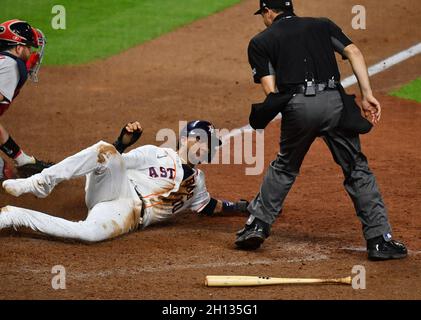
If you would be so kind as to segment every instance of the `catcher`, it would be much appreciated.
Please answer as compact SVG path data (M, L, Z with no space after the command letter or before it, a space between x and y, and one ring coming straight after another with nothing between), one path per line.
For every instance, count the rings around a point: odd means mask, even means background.
M12 102L17 96L29 77L33 81L37 82L37 75L42 61L45 45L45 39L41 31L32 27L26 22L18 20L11 20L0 24L0 116L7 110ZM51 165L38 160L32 156L27 155L12 138L0 122L0 149L9 157L14 160L17 170L18 176L22 177L26 177L41 171ZM0 180L11 178L15 176L15 169L0 157ZM40 50L32 53L32 48Z
M51 236L89 242L98 242L126 234L170 218L176 214L187 211L191 211L210 216L218 214L234 212L245 212L248 202L243 199L236 203L212 199L206 188L204 172L196 168L196 164L210 160L215 150L221 143L214 133L215 127L207 121L191 121L181 135L178 152L168 148L162 148L151 145L142 146L127 153L123 153L125 149L135 143L143 133L139 122L130 123L124 128L114 145L102 141L27 179L8 180L3 182L3 187L8 193L17 197L25 193L31 193L40 198L47 197L58 183L86 175L86 196L85 201L89 211L85 221L73 222L34 211L10 206L2 208L0 214L0 229L9 228L27 227Z

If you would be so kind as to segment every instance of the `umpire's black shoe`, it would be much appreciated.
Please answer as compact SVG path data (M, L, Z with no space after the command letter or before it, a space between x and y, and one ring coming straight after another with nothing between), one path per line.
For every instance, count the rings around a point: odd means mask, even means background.
M407 249L403 243L390 239L386 239L382 236L376 238L368 240L367 243L368 256L369 260L377 261L382 260L401 259L407 257Z
M248 221L245 227L237 233L237 238L235 242L236 246L240 249L247 250L257 250L265 240L265 239L269 237L270 231L270 225L257 218L251 216Z

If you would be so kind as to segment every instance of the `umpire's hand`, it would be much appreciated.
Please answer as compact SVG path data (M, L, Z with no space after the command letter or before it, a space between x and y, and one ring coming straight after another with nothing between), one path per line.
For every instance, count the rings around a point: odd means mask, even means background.
M368 95L370 96L363 97L362 100L362 107L364 114L365 117L375 125L379 123L381 116L381 106L377 99L372 95Z

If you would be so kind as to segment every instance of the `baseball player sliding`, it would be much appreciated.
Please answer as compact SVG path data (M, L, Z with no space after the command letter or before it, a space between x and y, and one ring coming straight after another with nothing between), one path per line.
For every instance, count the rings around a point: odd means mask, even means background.
M118 139L113 145L102 141L27 179L5 180L2 187L10 194L17 197L26 193L31 193L40 198L47 197L58 183L86 175L85 200L89 211L85 221L74 222L26 209L10 206L2 208L0 214L0 229L24 227L52 236L89 242L96 242L110 239L170 218L176 214L187 211L191 211L208 215L239 211L245 212L248 203L244 200L234 203L211 198L206 188L204 173L194 166L209 159L215 145L219 146L221 142L214 133L215 127L207 121L193 121L188 123L177 152L172 149L148 145L142 146L127 153L123 153L126 148L134 144L141 137L142 129L138 122L128 124L122 131Z

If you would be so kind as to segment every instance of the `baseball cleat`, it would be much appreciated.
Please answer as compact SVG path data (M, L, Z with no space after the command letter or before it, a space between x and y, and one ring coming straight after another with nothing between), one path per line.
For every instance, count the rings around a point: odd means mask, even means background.
M247 250L256 250L259 248L269 235L270 231L269 232L270 226L266 223L257 218L251 217L245 227L237 233L237 238L235 242L236 246L240 249Z
M250 233L248 233L243 236L238 237L235 243L237 247L237 248L245 250L258 250L265 240L265 236L260 233L254 232Z
M6 192L16 197L18 197L26 193L30 193L34 194L37 198L45 198L48 194L42 191L42 183L35 179L31 178L25 179L12 179L4 181L2 185ZM38 188L35 188L34 184L37 184Z
M368 259L374 261L386 260L397 259L401 259L407 257L408 252L404 244L395 240L385 240L383 236L381 236L376 238L368 240L367 243Z
M10 179L3 182L2 185L5 191L11 195L18 197L25 193L27 193L30 187L29 185L29 181L26 180L28 179Z

